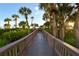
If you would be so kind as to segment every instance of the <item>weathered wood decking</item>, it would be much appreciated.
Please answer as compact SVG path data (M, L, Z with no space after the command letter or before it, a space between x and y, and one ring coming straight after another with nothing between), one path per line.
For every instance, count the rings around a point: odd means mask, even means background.
M52 56L53 54L53 49L50 47L49 46L47 39L45 38L42 32L38 32L36 36L35 36L33 41L29 47L25 50L24 55L31 56Z

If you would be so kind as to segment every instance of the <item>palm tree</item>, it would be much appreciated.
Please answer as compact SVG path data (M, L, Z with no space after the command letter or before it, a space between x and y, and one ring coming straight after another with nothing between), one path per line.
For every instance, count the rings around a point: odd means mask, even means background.
M25 21L21 21L19 24L19 26L23 28L24 30L26 26L26 22Z
M50 23L49 22L45 22L44 24L46 27L46 28L50 29Z
M47 26L50 31L50 17L49 13L45 12L43 15L43 20L47 22L44 23L44 25L46 28Z
M10 23L11 19L9 18L5 18L5 20L3 21L7 22L7 26L10 30Z
M29 32L29 28L30 30L29 24L27 18L28 20L28 14L29 16L32 12L29 8L23 7L22 6L19 10L19 12L22 16L23 14L26 20L26 23L28 27L28 34Z
M32 18L31 24L32 26L34 18L32 15L31 20Z
M51 21L47 19L50 19L49 13L45 12L43 15L43 20L47 22L47 21Z
M18 22L17 21L19 17L18 15L14 14L11 16L14 18L15 24L15 28L17 28L18 24L17 25Z
M57 29L55 17L56 13L55 15L56 11L56 5L53 3L42 3L39 5L40 9L43 9L44 11L49 13L50 19L51 31L54 36L57 36Z
M61 40L64 40L65 33L63 32L65 32L64 29L65 29L64 25L66 18L70 18L69 17L72 12L73 8L73 6L72 6L68 3L63 4L65 3L59 3L58 5L57 3L58 9L59 21L59 36Z
M10 24L4 24L4 28L7 29L11 28L10 27Z
M34 28L32 29L34 29L39 26L37 25L39 24L34 23L30 25Z
M77 14L74 27L75 31L75 35L77 42L76 40L77 44L77 48L79 48L79 7L79 3L75 4L78 6L76 7L78 10L77 9Z

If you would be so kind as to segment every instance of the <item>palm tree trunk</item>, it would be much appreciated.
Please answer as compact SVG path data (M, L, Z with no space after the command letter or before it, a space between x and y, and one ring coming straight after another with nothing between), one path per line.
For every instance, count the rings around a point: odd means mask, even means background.
M10 22L8 20L8 29L10 29Z
M64 15L62 13L61 19L61 23L59 27L59 35L60 39L64 41Z
M78 9L77 16L74 27L76 40L76 45L78 49L79 47L79 6Z
M53 19L52 17L51 19L50 23L51 21L51 27L52 33L56 38L57 34L57 29L55 17L54 11L52 14Z
M15 24L15 28L17 28L17 20L16 18Z
M28 28L28 32L29 34L30 30L29 24L27 19L26 18L26 23Z
M26 25L28 28L27 29L29 35L30 29L29 24L27 19L28 19L27 13L26 15L25 13Z

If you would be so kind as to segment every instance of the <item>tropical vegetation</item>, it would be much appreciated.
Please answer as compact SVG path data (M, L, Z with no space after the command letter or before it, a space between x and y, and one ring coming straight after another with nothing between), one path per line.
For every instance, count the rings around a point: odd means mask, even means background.
M41 26L42 28L50 33L56 37L57 37L63 41L68 43L69 44L74 46L78 48L79 48L79 34L78 36L79 32L79 19L78 21L79 17L79 4L74 3L76 4L64 3L40 3L39 6L40 9L45 11L45 13L43 15L43 20L45 21L44 25ZM66 26L69 26L69 23L67 25L67 22L70 22L72 21L76 24L72 24L74 25L73 29L65 29L69 27Z
M76 47L79 48L79 4L77 3L71 4L73 3L40 3L39 5L39 9L44 11L44 13L42 17L42 19L46 22L42 25L40 27L44 30L48 32L54 36L65 42L66 42L71 45ZM5 24L4 25L4 29L0 29L0 47L1 47L12 42L17 40L25 36L31 32L38 27L39 27L39 26L37 23L33 23L34 19L34 16L31 16L31 25L29 25L28 19L30 18L27 16L31 15L32 12L31 9L30 9L26 7L20 7L22 8L18 9L18 13L24 16L25 20L21 21L18 23L19 17L20 19L19 15L14 14L12 15L12 19L10 18L5 18L4 20ZM15 22L15 28L11 28L11 23L10 23L13 19ZM73 24L74 22L73 27L71 23L73 22Z

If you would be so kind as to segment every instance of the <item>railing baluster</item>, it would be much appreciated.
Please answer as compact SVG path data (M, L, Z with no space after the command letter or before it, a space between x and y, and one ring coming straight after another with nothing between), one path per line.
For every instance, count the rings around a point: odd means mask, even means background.
M9 56L13 55L12 54L10 49L8 53L9 53Z
M15 56L15 46L12 50L13 52L13 56Z
M64 54L66 57L67 54L67 52L64 47Z
M17 56L17 46L15 46L15 56Z

